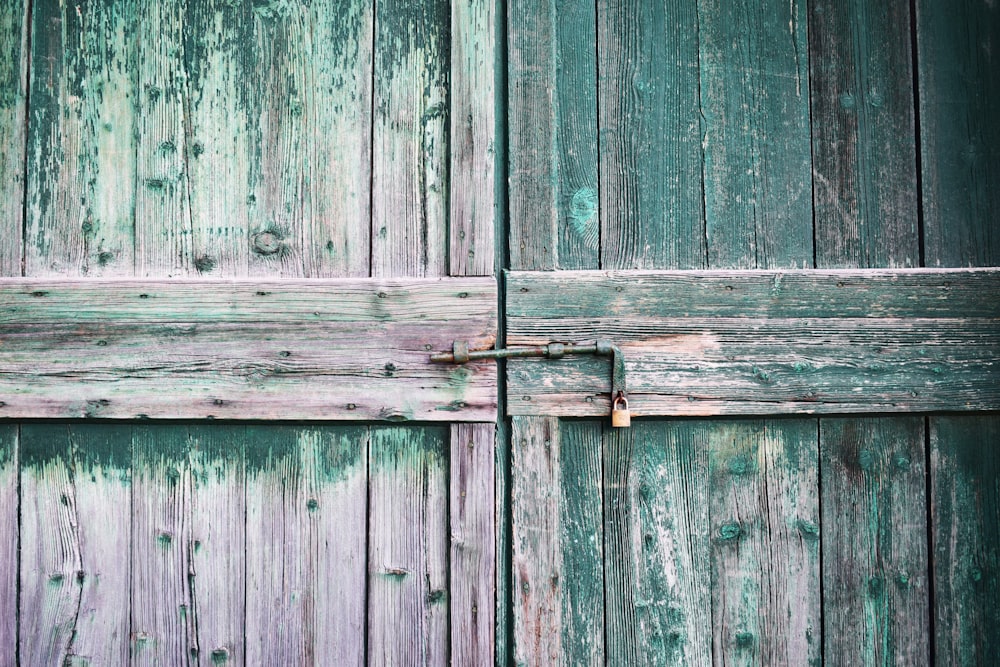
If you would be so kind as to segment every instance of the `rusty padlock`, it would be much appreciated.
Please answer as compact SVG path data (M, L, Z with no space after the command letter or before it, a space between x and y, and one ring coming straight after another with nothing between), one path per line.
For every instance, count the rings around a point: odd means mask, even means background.
M630 427L630 413L627 399L623 392L619 392L613 401L611 417L612 417L612 427Z

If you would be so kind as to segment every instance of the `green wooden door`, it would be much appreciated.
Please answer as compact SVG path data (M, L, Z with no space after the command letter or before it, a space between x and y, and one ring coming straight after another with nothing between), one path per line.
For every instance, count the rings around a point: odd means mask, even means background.
M542 4L511 0L508 11L510 266L506 288L506 340L511 344L609 337L625 349L635 412L632 429L614 429L597 415L607 410L607 369L598 360L510 361L506 367L511 434L510 633L515 664L991 664L996 648L997 540L1000 535L996 447L1000 433L996 412L997 274L956 274L955 282L905 268L1000 265L998 83L993 73L1000 18L984 3L631 1ZM928 313L935 300L957 306L962 290L970 306L946 322ZM985 351L969 377L963 377L963 357ZM914 275L930 291L905 286ZM803 274L796 269L852 269ZM919 310L897 311L903 300Z

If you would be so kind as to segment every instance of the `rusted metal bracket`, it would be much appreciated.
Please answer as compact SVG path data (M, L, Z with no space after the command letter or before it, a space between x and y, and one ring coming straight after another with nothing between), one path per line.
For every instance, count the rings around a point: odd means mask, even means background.
M612 425L616 427L630 427L630 415L628 406L624 355L619 347L606 339L598 339L592 344L573 344L554 342L539 346L480 350L470 350L467 342L454 340L451 352L436 353L430 356L431 362L463 364L474 360L512 358L528 358L533 357L553 359L560 359L567 355L593 355L610 357L612 369L612 387L611 391L612 411Z

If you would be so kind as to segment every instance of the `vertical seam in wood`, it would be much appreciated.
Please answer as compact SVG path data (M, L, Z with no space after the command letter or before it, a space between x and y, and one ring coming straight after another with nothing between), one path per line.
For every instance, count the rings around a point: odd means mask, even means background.
M365 449L365 493L366 499L365 503L364 568L364 597L363 660L364 665L371 664L369 646L370 628L371 570L372 572L371 557L371 465L372 454L371 443L372 426L364 428L365 438L363 445Z
M810 12L812 8L808 6L806 12L806 27L807 31L806 52L809 62L807 66L809 77L807 88L809 121L809 133L810 171L809 180L810 188L812 247L812 268L818 268L817 209L816 181L815 174L816 168L813 117L813 100L812 89L814 78L811 71L812 61L812 46L813 32L810 28L811 17Z
M371 44L370 91L369 117L370 121L368 129L369 154L368 221L369 232L368 237L368 277L374 277L375 253L375 240L376 236L374 208L375 176L375 113L377 58L377 41L379 16L378 9L378 0L372 0ZM365 658L366 665L368 660L367 645L367 625L366 623ZM367 570L366 572L366 588L367 586Z
M928 598L927 612L928 652L929 662L932 666L937 663L936 644L935 618L936 602L934 552L934 534L933 511L934 507L933 484L933 472L931 456L931 448L930 417L924 414L924 436L925 510L926 516L925 521L927 545L926 549L927 557L927 569L926 573Z
M922 140L921 129L918 48L917 0L910 0L909 4L910 14L910 34L911 66L913 109L914 144L916 187L917 229L918 241L918 266L922 267L926 266L925 243L924 204L922 158Z
M819 575L820 579L819 584L820 641L819 654L821 660L825 660L826 654L825 650L826 630L824 597L825 591L824 560L824 542L822 533L823 527L823 491L822 487L823 481L823 457L822 446L823 442L822 435L822 419L816 419L816 452L817 458L816 462L817 478L817 515L820 533L818 561Z
M244 528L243 533L243 561L244 565L243 580L243 617L241 621L242 633L242 646L241 659L245 666L247 658L247 640L248 612L249 568L248 564L249 550L248 546L249 538L248 512L249 502L248 497L249 475L248 471L249 467L247 462L249 451L247 426L243 424L241 435L243 442L243 496L242 503Z
M597 270L604 269L603 247L605 239L603 239L604 220L605 214L600 205L602 188L601 179L602 150L601 141L601 85L600 50L602 45L599 0L594 0L594 22L595 44L594 53L596 126L596 149L597 167L596 171L597 209ZM605 638L605 647L608 645Z
M29 181L27 177L29 160L28 151L28 141L30 122L31 77L33 21L33 0L25 0L25 14L22 25L22 34L21 43L23 58L23 64L21 68L21 83L25 94L24 105L24 121L22 142L24 146L22 161L22 181L21 185L22 201L20 264L19 276L26 276L26 265L28 218L28 193ZM20 437L20 424L17 431Z
M707 176L707 171L705 134L707 130L704 109L704 99L702 89L702 79L703 71L701 37L701 15L699 3L695 2L695 51L697 55L697 87L699 132L700 178L701 200L701 222L703 241L703 268L710 268L709 250L710 244L708 227Z
M22 598L21 581L21 569L23 565L21 558L22 546L22 495L21 474L20 453L22 446L22 422L17 422L15 432L12 462L15 478L17 505L17 533L16 537L17 563L14 569L15 585L14 636L15 644L14 648L15 666L20 667L21 663L21 602Z

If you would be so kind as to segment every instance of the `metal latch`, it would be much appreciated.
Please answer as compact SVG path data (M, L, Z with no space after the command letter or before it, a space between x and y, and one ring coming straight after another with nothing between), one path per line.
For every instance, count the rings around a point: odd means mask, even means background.
M550 359L559 359L567 355L593 355L611 357L612 375L611 401L612 405L612 427L630 427L630 415L626 390L625 362L622 350L607 339L598 339L594 344L582 345L553 342L543 346L470 351L465 341L454 341L452 352L432 354L430 358L432 362L462 364L473 360L511 358L543 357Z

